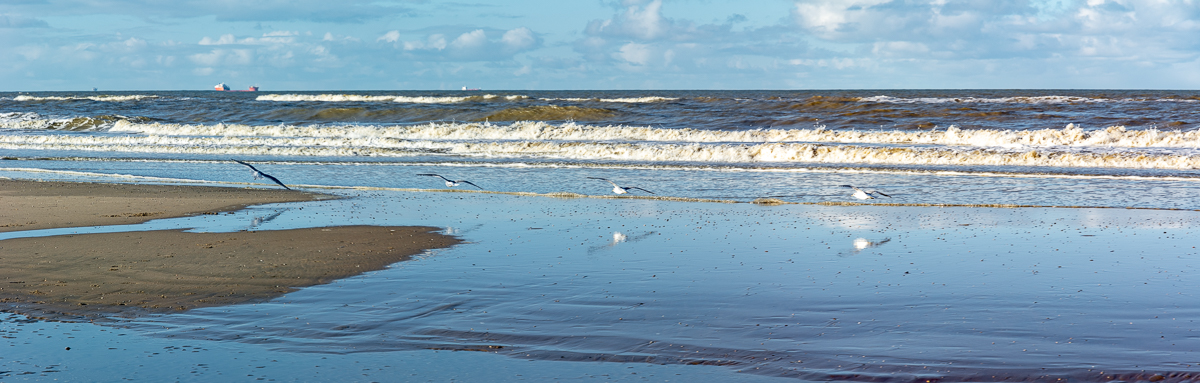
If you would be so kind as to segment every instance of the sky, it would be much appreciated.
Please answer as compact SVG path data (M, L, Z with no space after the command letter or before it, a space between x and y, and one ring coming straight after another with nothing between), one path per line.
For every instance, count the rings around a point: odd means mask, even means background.
M265 90L451 90L466 87L489 90L704 89L1200 89L1200 0L483 0L0 0L0 91L161 90L205 90L221 82L239 90L255 84Z

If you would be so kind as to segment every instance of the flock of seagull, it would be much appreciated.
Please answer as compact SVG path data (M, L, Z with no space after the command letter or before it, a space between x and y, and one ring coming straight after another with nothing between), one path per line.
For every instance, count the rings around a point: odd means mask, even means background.
M891 196L875 190L867 191L851 185L839 185L839 187L853 188L855 192L851 196L860 200L875 199L879 196L891 198ZM250 164L235 159L231 160L249 168L254 179L258 179L267 178L286 189L291 190L291 189L275 177L262 172ZM609 179L597 177L587 177L585 178L606 181L613 186L612 192L616 194L627 194L632 190L637 190L651 194L656 194L643 188L632 186L621 186ZM421 176L437 177L444 181L446 187L454 187L464 184L470 185L482 190L483 188L467 180L453 180L437 174L427 173L415 174Z

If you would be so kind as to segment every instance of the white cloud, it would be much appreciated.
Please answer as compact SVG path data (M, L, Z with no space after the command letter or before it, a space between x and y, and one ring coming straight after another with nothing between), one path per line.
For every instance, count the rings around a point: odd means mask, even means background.
M425 41L405 41L403 44L403 49L407 51L422 50L443 50L448 46L444 35L439 34L428 35Z
M772 88L791 86L847 87L1128 87L1198 87L1196 65L1200 58L1200 1L1191 0L1032 0L1025 2L993 2L974 0L771 0L738 5L732 0L606 0L571 6L579 12L527 27L512 24L535 14L496 0L466 3L354 0L336 4L319 0L273 1L254 4L229 0L183 0L169 5L139 0L135 6L115 0L26 0L0 6L0 49L10 53L7 60L0 57L2 81L25 89L53 88L80 78L108 78L121 86L163 86L159 80L177 76L175 86L194 84L194 76L220 76L219 81L256 81L270 77L311 88L320 81L338 86L441 87L433 78L466 76L517 87L554 86L627 88L642 86ZM40 20L63 20L73 17L83 22L58 29ZM264 29L251 35L246 27L257 24ZM161 36L186 36L181 44ZM123 20L120 25L104 26L103 20ZM421 76L394 76L397 71ZM322 74L302 81L306 73Z
M669 37L679 32L671 30L677 28L672 20L664 18L662 14L662 0L653 0L648 3L638 0L623 2L624 9L612 18L605 20L592 20L584 31L590 35L631 38L636 40L649 41Z
M468 51L482 48L488 41L485 33L481 28L470 32L464 33L458 37L450 44L453 48L461 50L466 50Z
M133 48L142 48L147 46L146 40L139 39L135 37L131 37L123 42L126 47Z
M254 61L254 51L250 49L214 49L209 52L190 55L189 59L202 66L242 65L248 65Z
M537 41L536 37L530 29L522 27L506 31L501 40L509 49L516 50L526 49L536 45Z
M361 40L357 38L350 36L337 36L330 32L326 32L322 37L321 41L332 42L340 42L344 43L355 42L361 42ZM399 37L397 32L397 39ZM380 41L379 39L375 41Z
M627 43L620 48L616 55L620 59L628 63L636 65L647 65L651 60L654 53L648 45L636 43Z
M587 61L637 73L657 72L664 73L711 73L733 69L737 70L760 71L767 67L778 66L775 61L793 58L807 54L809 49L802 36L793 29L780 26L742 27L735 31L733 25L746 20L745 15L717 15L713 19L723 24L701 24L690 20L665 16L668 6L661 0L629 0L622 2L611 18L590 21L584 31L585 37L574 41L574 49ZM786 5L779 10L787 11Z
M525 27L519 27L506 31L501 34L496 31L490 31L483 29L476 29L461 33L452 40L448 41L446 35L439 33L427 35L423 39L405 40L395 45L415 60L456 61L482 61L510 59L515 54L538 48L542 42L533 31ZM399 41L402 37L397 33L395 40Z
M221 36L216 40L214 40L206 36L202 38L198 44L201 45L226 45L235 43L235 37L231 34L226 34Z
M397 42L400 38L400 34L398 30L393 30L388 32L376 39L376 41L393 42L391 43Z
M1061 2L1052 7L1042 2L1002 4L983 2L949 2L941 0L886 2L881 0L821 1L802 0L795 3L792 18L801 30L825 41L849 45L847 51L852 51L855 44L870 46L870 52L890 57L905 51L915 54L941 52L941 56L963 58L1028 56L1041 57L1075 53L1086 56L1133 56L1137 52L1195 49L1194 34L1200 32L1200 3L1190 1L1124 0L1091 0L1084 3Z

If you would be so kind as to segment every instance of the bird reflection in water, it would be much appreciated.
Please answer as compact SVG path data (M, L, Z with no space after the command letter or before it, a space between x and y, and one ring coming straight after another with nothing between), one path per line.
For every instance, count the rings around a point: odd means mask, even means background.
M853 249L849 251L843 252L838 255L844 257L854 255L865 250L878 247L889 242L891 238L887 238L877 241L872 241L861 237L853 240Z
M250 225L244 230L251 230L255 229L259 226L276 218L289 209L282 209L280 210L276 210L271 213L262 215L255 215L251 220Z
M483 226L483 224L477 224L466 228L460 227L446 227L442 233L446 235L461 235L470 232L479 228Z
M630 236L624 233L617 231L618 232L613 232L611 241L604 245L591 246L588 251L589 254L608 248L612 248L621 243L628 242L636 242L658 233L651 231L634 236Z

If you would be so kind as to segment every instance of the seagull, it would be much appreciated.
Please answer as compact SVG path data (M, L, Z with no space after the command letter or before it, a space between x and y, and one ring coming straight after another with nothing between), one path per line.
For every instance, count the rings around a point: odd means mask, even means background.
M852 196L858 199L874 199L877 198L871 195L876 194L885 197L891 198L890 196L881 192L877 191L871 191L867 192L851 185L839 185L842 187L854 188L855 192Z
M616 194L626 194L630 190L634 189L643 191L652 194L656 194L648 190L638 187L623 187L619 186L612 181L604 178L594 177L585 177L589 179L594 179L603 180L608 182L615 187L611 190Z
M440 175L436 174L416 174L419 176L427 176L438 177L444 180L447 187L454 187L464 183L473 186L482 190L482 188L474 184L469 181L463 180L452 180Z
M255 179L260 179L264 177L269 179L273 181L286 189L291 190L290 188L285 185L275 177L262 172L257 169L251 165L247 163L238 160L232 159L232 161L236 162L249 168L251 171Z

